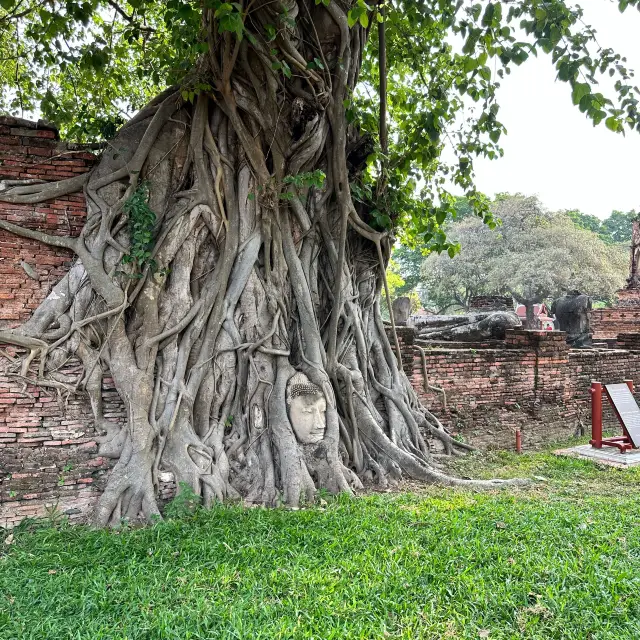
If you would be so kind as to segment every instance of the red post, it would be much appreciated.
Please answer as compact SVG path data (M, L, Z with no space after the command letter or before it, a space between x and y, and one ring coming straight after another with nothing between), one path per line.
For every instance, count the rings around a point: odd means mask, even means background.
M590 391L591 397L592 431L592 438L589 443L596 448L602 448L602 385L600 382L592 380Z
M522 451L521 440L521 433L520 429L516 429L515 433L516 443L516 451L519 455Z
M631 393L633 394L634 390L634 387L633 380L629 379L624 380L624 381L627 385Z

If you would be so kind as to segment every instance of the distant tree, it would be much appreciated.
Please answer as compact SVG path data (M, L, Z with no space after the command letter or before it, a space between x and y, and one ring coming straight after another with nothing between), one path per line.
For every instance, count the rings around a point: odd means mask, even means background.
M424 287L421 270L423 261L430 250L419 246L411 248L401 244L397 244L393 251L393 260L396 266L391 270L392 276L396 271L405 283L395 289L395 296L411 296L415 294L415 298L424 306L428 306L428 301ZM453 222L448 220L442 225L447 234L452 226L470 217L476 217L474 207L467 197L461 196L454 196L453 207L455 218ZM386 304L383 299L383 308Z
M434 307L441 313L454 310L468 311L471 297L490 292L487 267L491 262L494 238L490 229L476 218L468 218L459 223L452 225L449 231L450 237L461 245L461 250L453 259L444 253L438 254L432 253L423 261L421 273L426 296L429 305Z
M577 226L574 219L564 213L555 213L545 210L537 198L518 195L502 198L494 204L494 215L503 222L494 232L475 219L471 218L451 227L450 233L461 245L460 254L453 259L443 254L429 256L422 266L429 297L442 309L446 304L468 310L469 298L475 295L493 293L511 295L527 308L527 326L532 326L534 305L576 288L598 300L608 300L623 285L627 267L627 252L620 247L608 245L594 232Z
M586 214L576 209L573 210L566 210L562 212L573 221L576 226L580 228L585 229L597 234L602 234L602 220L596 216L590 214Z
M525 305L527 313L527 326L533 328L533 305L575 289L588 294L597 300L609 300L623 284L627 269L626 252L619 247L607 245L598 235L586 229L577 228L570 218L562 214L550 214L543 212L533 217L521 218L517 209L513 210L511 219L498 207L495 212L504 220L502 250L497 255L491 271L492 286L497 290L506 290L520 303Z
M476 215L474 209L473 205L467 197L459 196L454 197L454 204L453 204L455 219L457 221L461 221L466 218L471 217Z
M634 210L623 212L615 210L611 213L609 217L603 220L593 215L584 213L578 210L565 210L562 213L571 219L577 227L588 230L599 235L603 241L609 244L620 243L628 244L631 240L631 229L633 220L637 218L639 214Z
M610 242L623 243L627 244L631 242L631 236L632 222L637 219L639 214L634 210L623 212L614 210L608 218L602 221L601 228L601 233L603 239L608 238Z
M387 271L387 279L394 264L394 270L402 280L403 284L396 287L395 292L395 296L402 296L418 289L421 284L421 265L425 257L420 248L416 248L412 249L403 245L398 245L394 248L393 255Z

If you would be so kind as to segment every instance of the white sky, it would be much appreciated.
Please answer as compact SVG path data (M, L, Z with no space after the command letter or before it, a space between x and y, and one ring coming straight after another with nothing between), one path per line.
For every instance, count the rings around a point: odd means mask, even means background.
M498 95L501 108L499 117L509 133L500 139L506 155L495 161L479 159L475 162L478 188L491 197L497 192L538 194L542 202L552 210L576 208L604 219L613 210L640 209L640 133L613 134L602 124L595 128L572 103L570 85L555 80L555 72L550 58L541 52L537 58L531 58L504 79ZM585 12L585 22L597 28L599 43L627 57L628 67L636 71L635 83L640 83L640 13L631 7L621 15L615 3L608 0L578 0Z

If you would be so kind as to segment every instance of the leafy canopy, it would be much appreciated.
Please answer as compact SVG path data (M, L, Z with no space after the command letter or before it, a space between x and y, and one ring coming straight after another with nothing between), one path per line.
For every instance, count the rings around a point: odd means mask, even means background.
M431 254L423 264L423 284L433 305L440 308L454 306L466 309L472 296L484 294L511 294L520 302L527 300L538 302L577 289L600 301L609 301L624 283L628 268L628 248L606 243L596 232L578 227L564 212L556 213L545 210L536 198L518 195L499 199L493 206L495 215L503 222L498 229L491 231L476 218L470 218L450 226L449 233L462 244L460 253L453 261L444 255Z
M506 132L500 121L496 92L502 78L539 51L550 55L560 81L567 82L573 103L596 125L602 123L612 131L640 130L638 93L624 59L610 49L599 48L593 29L583 23L581 9L562 0L524 0L469 3L462 0L397 0L378 5L356 0L349 6L349 24L371 28L384 15L387 43L389 147L385 158L378 144L369 159L369 171L353 189L354 195L373 203L374 218L379 227L400 229L403 240L455 254L459 246L447 240L443 224L457 214L451 190L463 191L474 212L490 226L494 225L488 200L474 186L474 157L501 157L500 138ZM263 44L273 57L273 72L290 79L292 71L276 47L279 29L303 28L300 15L294 19L281 4L275 23L257 29L250 17L261 3L250 0L231 3L215 0L0 0L0 110L14 114L37 112L60 125L65 137L82 141L109 138L127 118L167 85L179 84L187 101L212 87L194 72L198 59L208 51L208 41L201 22L202 6L214 9L219 34ZM345 105L346 116L377 140L379 71L377 38L370 38L364 51L360 86ZM613 77L612 96L599 91L598 78L604 74ZM619 0L620 11L637 6L640 0ZM324 68L321 59L307 60L308 68ZM382 175L386 189L375 189ZM315 5L326 5L334 0L315 0Z
M577 210L570 210L564 212L578 227L589 230L599 235L602 240L608 244L621 243L630 243L632 238L632 224L634 220L638 219L638 213L633 210L627 212L623 212L615 210L605 219L601 220L595 216L589 214L585 214Z

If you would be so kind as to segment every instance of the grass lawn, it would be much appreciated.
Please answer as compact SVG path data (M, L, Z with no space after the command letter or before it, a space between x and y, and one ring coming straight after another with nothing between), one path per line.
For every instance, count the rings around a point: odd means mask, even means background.
M591 462L557 457L549 453L518 456L503 454L469 456L454 463L457 474L479 476L537 476L542 479L526 490L485 493L427 488L410 493L375 495L353 499L338 497L321 506L296 511L251 509L227 506L147 528L116 533L64 527L16 530L14 543L0 547L0 638L72 639L317 638L435 638L640 639L640 470L601 469Z

